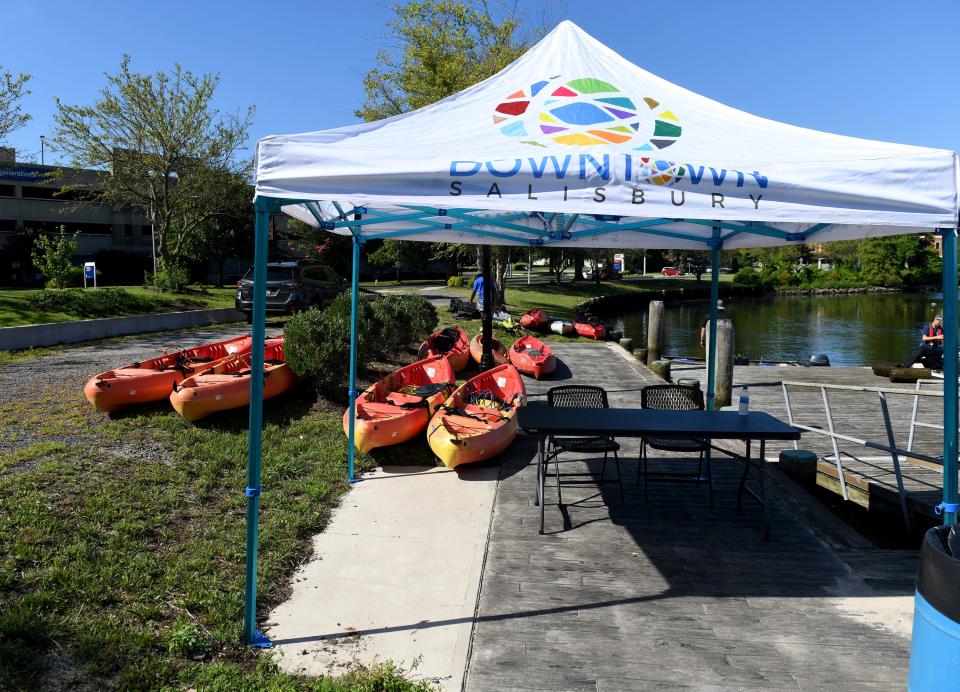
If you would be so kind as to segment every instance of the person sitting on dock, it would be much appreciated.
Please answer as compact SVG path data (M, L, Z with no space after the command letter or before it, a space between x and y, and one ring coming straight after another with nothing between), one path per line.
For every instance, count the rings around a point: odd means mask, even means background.
M942 314L937 314L931 323L925 326L922 335L922 342L916 353L904 364L908 366L918 362L931 369L940 370L943 365L943 337Z
M710 321L710 315L709 313L703 318L700 334L700 346L704 348L706 337L706 329L707 325ZM717 300L717 308L718 314L725 311L723 300Z

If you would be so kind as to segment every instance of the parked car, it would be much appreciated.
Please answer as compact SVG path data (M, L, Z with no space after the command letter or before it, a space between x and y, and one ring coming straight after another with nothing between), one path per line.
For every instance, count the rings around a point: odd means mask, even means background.
M670 266L662 268L661 273L664 276L670 277L671 276L682 276L684 273L682 269L673 266Z
M280 314L290 314L313 306L322 307L330 302L343 288L343 279L327 266L320 263L307 261L293 262L271 262L267 266L266 309L267 313ZM252 266L237 284L237 292L235 302L236 309L245 313L248 320L252 320L253 301L252 294L254 271Z
M621 280L622 278L621 273L611 268L601 268L599 272L600 279L604 281L613 280Z

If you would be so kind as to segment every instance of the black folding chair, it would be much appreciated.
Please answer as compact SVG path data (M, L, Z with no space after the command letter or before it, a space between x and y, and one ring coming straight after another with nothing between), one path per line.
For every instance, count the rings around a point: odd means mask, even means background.
M712 472L709 440L700 438L680 439L646 437L641 439L641 447L637 477L634 484L638 484L642 474L644 481L644 501L647 502L649 483L657 481L682 481L708 484L710 506L713 506ZM693 387L669 384L646 386L641 392L641 407L650 409L683 411L704 410L703 392L697 387ZM648 448L664 451L698 453L696 473L662 472L649 472Z
M624 503L623 487L618 454L620 446L611 436L583 437L571 437L549 436L545 465L540 481L540 498L544 499L544 487L548 464L552 461L556 469L556 477L558 496L558 504L562 505L561 478L590 477L591 480L568 481L572 484L591 484L597 482L592 473L560 473L558 456L564 452L593 453L604 455L599 482L604 482L605 470L609 454L613 454L617 472L617 482L620 487L620 501ZM551 388L547 393L548 405L552 407L581 408L609 408L606 392L602 387L582 385L565 385Z

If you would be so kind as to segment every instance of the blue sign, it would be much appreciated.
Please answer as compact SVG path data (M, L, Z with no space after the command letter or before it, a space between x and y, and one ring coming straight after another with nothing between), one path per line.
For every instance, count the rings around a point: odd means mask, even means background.
M19 166L0 166L0 179L28 181L33 182L45 180L49 174L54 169L51 167L45 167L33 166L29 167Z
M90 279L95 279L95 265L91 264L86 264L84 267L85 278Z

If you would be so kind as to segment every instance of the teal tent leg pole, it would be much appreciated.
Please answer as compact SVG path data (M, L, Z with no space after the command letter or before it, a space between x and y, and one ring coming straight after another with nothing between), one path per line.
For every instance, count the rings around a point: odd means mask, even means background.
M710 324L707 363L707 387L706 410L712 412L715 408L716 351L718 311L717 307L719 298L719 270L721 243L720 234L721 228L714 227L712 237L710 241L711 253Z
M957 233L956 229L942 229L943 276L944 378L944 423L943 502L941 506L944 524L956 524L958 505L958 354L958 278Z
M261 376L251 376L249 415L248 468L246 489L247 503L246 526L246 570L244 604L243 639L244 643L260 647L269 647L270 643L263 634L256 630L256 594L259 506L262 442L263 381L264 357L266 273L269 217L274 208L273 199L257 197L255 204L255 246L253 300L253 319L251 373L261 373Z
M352 276L351 312L350 362L349 369L349 384L348 465L348 483L354 483L355 447L355 402L359 394L356 390L358 310L360 249L362 241L359 236L359 227L353 237Z

